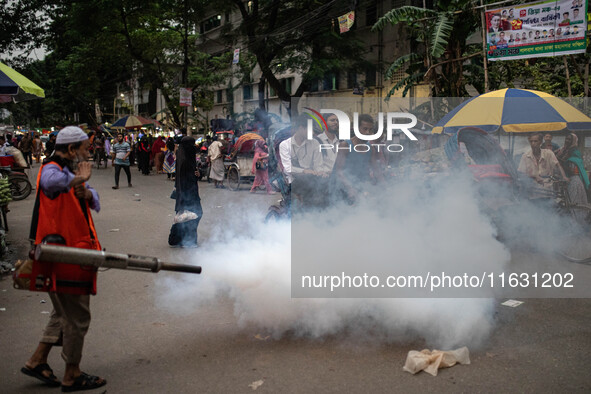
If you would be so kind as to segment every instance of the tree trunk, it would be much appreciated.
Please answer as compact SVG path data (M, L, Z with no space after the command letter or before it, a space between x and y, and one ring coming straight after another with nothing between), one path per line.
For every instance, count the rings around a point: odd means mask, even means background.
M566 58L566 56L563 56L563 61L565 69L566 79L566 80L568 95L569 98L572 98L571 83L570 79L570 75Z

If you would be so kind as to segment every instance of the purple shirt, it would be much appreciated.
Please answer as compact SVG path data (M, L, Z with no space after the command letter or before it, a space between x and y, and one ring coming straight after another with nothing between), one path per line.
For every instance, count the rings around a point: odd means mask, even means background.
M40 187L47 197L54 200L59 194L69 192L71 188L68 186L75 177L75 175L65 166L61 171L57 164L49 163L43 167L40 182ZM89 202L89 207L97 212L100 212L100 203L98 194L95 189L87 185L86 184L87 189L92 193L92 198Z

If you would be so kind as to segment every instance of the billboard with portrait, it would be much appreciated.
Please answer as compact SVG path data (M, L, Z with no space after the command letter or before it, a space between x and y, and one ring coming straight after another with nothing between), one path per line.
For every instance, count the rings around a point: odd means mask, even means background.
M582 53L586 52L586 40L587 20L586 16L587 0L553 0L506 7L486 11L487 60L508 60Z

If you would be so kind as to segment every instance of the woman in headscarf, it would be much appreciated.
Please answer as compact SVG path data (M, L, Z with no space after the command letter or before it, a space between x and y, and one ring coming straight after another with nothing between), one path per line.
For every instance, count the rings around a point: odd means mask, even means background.
M257 140L255 143L255 150L251 172L255 174L255 178L252 187L250 191L252 193L256 192L256 188L262 185L266 187L267 194L275 194L272 190L268 177L268 148L266 143L262 140Z
M578 147L578 137L573 133L566 135L564 147L558 150L556 154L557 158L562 166L566 175L570 180L568 187L568 191L571 202L578 204L587 204L587 196L586 191L589 187L590 182L586 171L583 164L582 155Z
M165 149L166 149L164 158L163 169L166 174L168 179L172 178L175 172L175 166L176 162L175 153L175 146L174 139L171 137L167 139Z
M177 215L182 214L196 216L197 218L174 224L169 237L169 243L171 246L192 247L197 247L197 228L203 212L200 201L197 172L195 138L186 136L182 138L177 150L176 171L176 179L175 183L176 193L176 199L175 210Z
M137 151L138 155L138 166L141 171L143 175L149 175L150 169L150 152L151 152L149 143L147 137L143 136L140 141L138 145Z
M158 136L158 137L152 146L152 156L154 159L154 164L156 168L156 173L159 174L163 172L163 166L165 143L162 138L162 136Z

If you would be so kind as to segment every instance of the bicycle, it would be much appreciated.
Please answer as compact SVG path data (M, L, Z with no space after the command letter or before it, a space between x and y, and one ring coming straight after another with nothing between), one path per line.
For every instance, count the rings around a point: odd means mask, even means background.
M553 181L553 191L557 202L556 209L559 215L568 219L568 225L563 234L562 239L558 240L558 254L569 261L582 264L591 264L591 205L574 203L571 198L568 189L568 181Z

